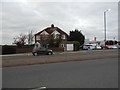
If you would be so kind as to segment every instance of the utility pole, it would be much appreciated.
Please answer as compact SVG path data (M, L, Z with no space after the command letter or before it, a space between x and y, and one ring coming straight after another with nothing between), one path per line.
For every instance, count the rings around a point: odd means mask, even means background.
M109 9L108 9L104 11L104 33L105 31L104 35L105 33L104 38L104 43L105 41L106 42L106 12L111 10ZM105 48L106 47L106 43L105 44Z

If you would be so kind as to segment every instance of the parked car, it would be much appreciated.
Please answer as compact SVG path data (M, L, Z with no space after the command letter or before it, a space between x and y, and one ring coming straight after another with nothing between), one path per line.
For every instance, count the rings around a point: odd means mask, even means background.
M94 50L95 48L95 46L87 44L88 45L84 45L83 48L83 50Z
M97 51L99 48L99 50L103 48L100 46L96 46Z
M105 45L107 46L103 48L107 49L112 49L112 47L107 45Z
M32 54L35 56L44 54L45 55L52 55L53 53L53 51L49 49L42 47L40 47L36 49L34 47Z
M118 48L117 45L112 45L112 47L111 45L112 49L117 49Z

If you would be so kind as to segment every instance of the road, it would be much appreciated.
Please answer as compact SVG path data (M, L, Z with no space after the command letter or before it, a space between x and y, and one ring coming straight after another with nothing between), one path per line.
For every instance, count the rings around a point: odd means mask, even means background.
M107 59L99 59L93 60L79 61L65 62L48 64L32 65L27 66L9 67L3 68L3 88L32 88L44 86L48 88L117 88L118 86L118 58L109 58Z

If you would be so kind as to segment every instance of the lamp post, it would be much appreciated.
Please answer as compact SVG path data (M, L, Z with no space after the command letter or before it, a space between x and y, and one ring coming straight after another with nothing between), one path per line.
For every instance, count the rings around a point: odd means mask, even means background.
M107 42L106 41L106 12L111 10L112 9L108 9L104 11L104 31L105 33L104 42ZM105 48L106 47L106 43L105 44Z

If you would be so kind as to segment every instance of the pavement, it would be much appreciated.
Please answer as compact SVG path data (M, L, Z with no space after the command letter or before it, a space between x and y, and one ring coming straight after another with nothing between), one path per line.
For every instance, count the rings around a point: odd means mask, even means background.
M31 55L31 53L22 54L6 55L4 56L3 54L2 59L2 66L5 67L21 66L26 65L42 64L51 63L65 62L72 61L81 61L85 60L98 59L109 58L113 58L118 57L118 53L117 50L98 50L90 51L86 50L84 51L68 52L54 53L56 54L50 55L43 55L35 56Z
M0 55L1 56L3 57L8 56L23 56L24 54L24 56L28 55L28 56L33 54L31 53L19 53L17 54L12 54Z
M70 51L58 52L53 52L53 54L60 54L73 53L83 52L87 52L90 51L88 52L93 51L95 52L98 51L100 52L104 50L81 50L79 51ZM11 56L28 56L32 55L32 52L28 53L23 53L11 54L0 55L0 57ZM105 50L108 51L113 51L111 50L107 49L109 50Z

